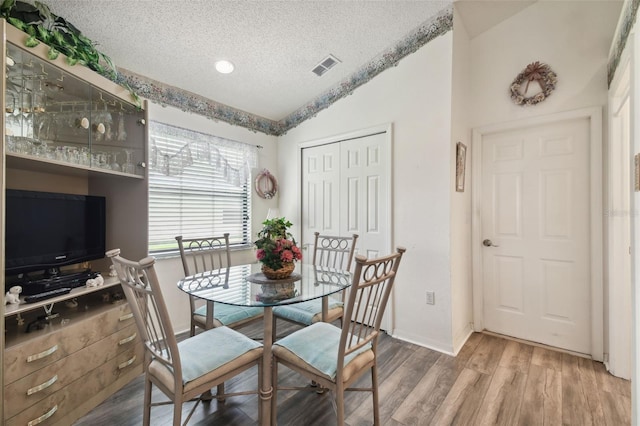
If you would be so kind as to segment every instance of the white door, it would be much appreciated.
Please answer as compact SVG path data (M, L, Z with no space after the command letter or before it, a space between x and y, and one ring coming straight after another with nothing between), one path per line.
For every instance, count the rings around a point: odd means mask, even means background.
M328 235L340 235L339 219L340 195L340 143L335 143L328 144L302 150L302 240L303 256L308 256L307 261L311 260L315 232Z
M481 178L481 217L483 301L484 327L490 331L587 354L591 353L591 328L590 221L590 123L587 117L574 119L485 135L482 139Z
M340 144L341 149L340 154L341 170L340 183L340 235L344 236L358 233L357 253L371 258L389 254L389 247L388 208L390 204L388 164L384 160L385 144L387 140L386 132L347 141Z
M329 235L349 236L355 233L359 236L356 247L356 252L369 258L389 254L391 250L390 213L390 140L389 135L386 131L302 148L302 232L304 255L311 257L314 231ZM391 330L389 307L386 308L382 329Z

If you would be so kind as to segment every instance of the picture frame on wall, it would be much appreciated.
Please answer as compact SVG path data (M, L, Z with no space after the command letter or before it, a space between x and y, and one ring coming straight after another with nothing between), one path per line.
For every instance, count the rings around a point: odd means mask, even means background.
M462 142L457 142L456 147L456 192L464 192L465 184L466 153L467 147Z
M635 192L640 192L640 153L636 154L635 153L634 162L635 169L634 178L634 188Z

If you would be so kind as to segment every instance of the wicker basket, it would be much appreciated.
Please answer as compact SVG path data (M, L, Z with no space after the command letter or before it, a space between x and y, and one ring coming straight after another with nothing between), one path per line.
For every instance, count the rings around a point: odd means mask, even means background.
M288 278L294 270L295 266L293 262L285 263L284 262L282 268L274 270L267 266L263 264L261 269L263 274L270 279L276 280Z

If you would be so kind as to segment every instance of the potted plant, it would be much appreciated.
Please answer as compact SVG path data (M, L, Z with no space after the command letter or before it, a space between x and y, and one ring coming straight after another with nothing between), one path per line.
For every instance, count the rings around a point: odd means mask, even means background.
M262 264L262 272L267 278L274 279L284 279L291 275L294 269L294 262L302 259L302 254L295 240L292 235L288 230L293 224L284 218L273 218L264 221L262 230L258 234L258 239L255 243L257 248L256 257Z

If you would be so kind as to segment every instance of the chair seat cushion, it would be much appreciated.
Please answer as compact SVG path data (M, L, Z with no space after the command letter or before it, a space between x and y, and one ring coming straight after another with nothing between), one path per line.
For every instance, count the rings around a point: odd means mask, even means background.
M309 325L322 320L322 299L314 299L305 302L294 304L274 307L273 312L275 316L304 325ZM340 317L343 309L343 302L329 298L328 303L328 323Z
M231 325L237 322L263 315L263 308L259 307L249 307L229 305L221 303L214 303L214 317L219 323L226 326ZM201 316L206 318L206 312L207 306L203 305L194 312L195 315ZM204 324L206 320L203 319L202 323Z
M263 345L228 327L220 327L211 329L179 342L178 346L182 368L182 381L186 389L191 382L200 382L203 377L208 381L212 379L212 373L217 372L213 376L222 375L246 363L261 357ZM173 390L173 374L166 366L158 361L152 361L149 367L149 372L158 379L167 387Z
M337 373L337 363L341 329L328 323L318 322L293 333L274 343L272 352L278 357L295 362L292 355L307 364L308 368L331 380L335 380ZM344 381L348 380L348 376L354 372L352 367L363 365L374 359L374 355L370 343L346 356L344 367L345 374Z

